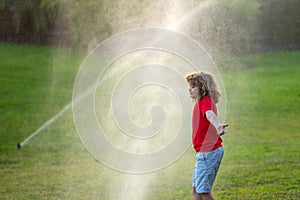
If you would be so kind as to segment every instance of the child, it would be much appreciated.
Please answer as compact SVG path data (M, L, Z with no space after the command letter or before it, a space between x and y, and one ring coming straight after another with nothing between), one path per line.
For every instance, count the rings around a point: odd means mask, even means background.
M225 128L229 125L220 123L217 117L217 109L215 104L218 103L220 97L220 93L213 75L208 72L196 72L186 76L186 79L190 87L189 88L190 96L194 99L195 103L192 120L192 126L193 130L192 139L194 148L196 152L196 161L192 186L193 186L193 192L194 200L207 200L213 199L211 192L213 184L219 168L224 152L222 145L221 135L225 134Z

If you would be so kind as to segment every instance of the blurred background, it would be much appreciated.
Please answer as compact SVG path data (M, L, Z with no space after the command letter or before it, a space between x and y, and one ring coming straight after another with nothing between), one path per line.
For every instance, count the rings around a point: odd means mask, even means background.
M229 54L240 54L252 51L279 50L294 50L300 48L300 14L299 10L300 4L299 0L289 0L285 1L277 0L192 0L188 1L160 0L149 1L145 0L90 0L86 1L82 0L0 0L0 41L4 42L59 46L65 46L76 48L91 49L104 39L116 33L139 27L155 27L173 29L188 35L202 44L210 51Z

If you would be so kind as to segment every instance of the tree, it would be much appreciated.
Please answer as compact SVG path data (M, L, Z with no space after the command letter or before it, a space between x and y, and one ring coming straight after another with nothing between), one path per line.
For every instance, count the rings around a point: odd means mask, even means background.
M66 43L65 40L70 45L74 47L87 48L94 45L105 38L111 33L111 29L107 15L110 3L110 0L79 0L75 1L71 0L2 0L0 3L0 28L1 32L0 36L0 40L5 41L9 41L42 44L57 44Z
M261 9L260 18L262 25L262 30L264 35L266 39L264 41L267 45L275 47L275 48L292 49L300 48L300 0L287 0L283 1L279 0L268 0L263 3Z
M53 23L55 20L55 9L51 7L47 7L48 4L43 0L25 0L27 1L19 0L3 0L0 4L0 28L2 33L0 39L7 41L11 41L10 40L18 42L35 43L42 44L47 43L47 38L46 36L53 25Z
M0 40L7 41L14 41L15 35L15 25L13 17L13 14L11 10L10 4L10 0L2 0L0 3Z
M205 6L198 15L192 32L194 32L194 37L202 43L212 52L221 52L225 54L239 54L251 51L252 46L252 42L254 35L255 28L256 16L258 10L259 4L255 2L249 1L221 0L215 0Z
M110 5L109 0L87 0L79 0L75 1L71 0L57 0L57 4L60 8L60 12L58 21L66 21L65 25L66 25L69 32L69 35L72 42L72 46L81 48L88 49L95 47L97 43L101 41L110 35L112 31L109 21L108 10L110 9Z

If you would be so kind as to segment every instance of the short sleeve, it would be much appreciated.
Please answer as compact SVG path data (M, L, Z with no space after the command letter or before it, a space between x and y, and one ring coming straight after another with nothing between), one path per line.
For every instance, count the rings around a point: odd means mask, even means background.
M213 110L213 102L211 98L209 97L203 97L201 104L200 110L203 115L203 117L205 117L205 113L209 110Z

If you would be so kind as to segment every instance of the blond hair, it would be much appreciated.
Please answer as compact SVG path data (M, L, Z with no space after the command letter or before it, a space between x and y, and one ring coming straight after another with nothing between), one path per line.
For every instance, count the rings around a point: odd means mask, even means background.
M210 97L215 101L213 102L218 103L220 98L221 93L220 92L216 81L214 75L208 72L196 72L186 75L186 79L190 86L191 85L193 87L198 87L199 89L199 97L201 100L204 96L208 96Z

